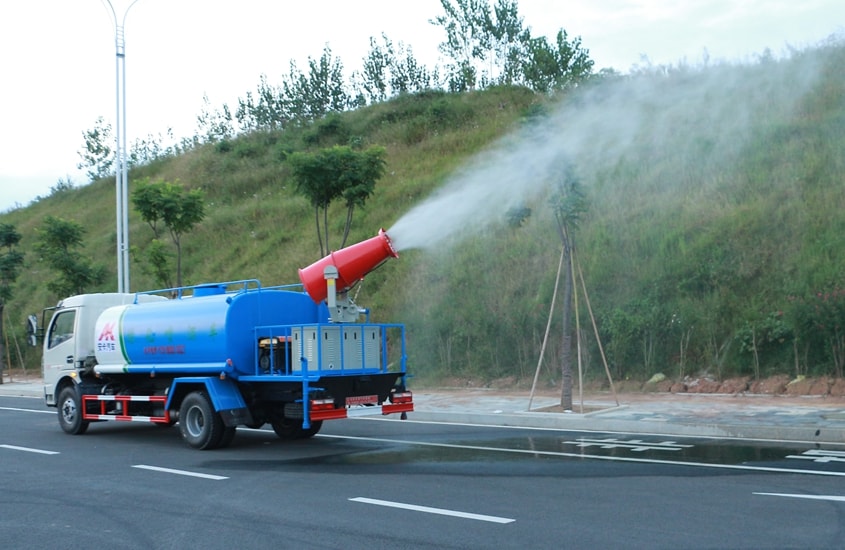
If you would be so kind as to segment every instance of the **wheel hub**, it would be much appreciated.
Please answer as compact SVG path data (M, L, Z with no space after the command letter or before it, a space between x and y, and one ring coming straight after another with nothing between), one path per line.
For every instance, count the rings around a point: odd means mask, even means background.
M199 407L191 407L187 412L185 420L185 427L191 436L196 437L200 436L202 433L204 425L204 418L202 412Z
M67 423L73 423L76 417L77 413L76 407L74 401L71 399L67 399L62 405L62 415L64 419Z

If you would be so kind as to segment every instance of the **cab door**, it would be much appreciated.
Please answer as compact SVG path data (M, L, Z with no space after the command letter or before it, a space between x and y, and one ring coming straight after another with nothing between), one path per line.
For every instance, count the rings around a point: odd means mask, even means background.
M45 336L43 353L42 372L46 401L48 405L55 405L55 392L56 382L67 372L76 368L76 332L78 312L76 308L57 310L53 316Z

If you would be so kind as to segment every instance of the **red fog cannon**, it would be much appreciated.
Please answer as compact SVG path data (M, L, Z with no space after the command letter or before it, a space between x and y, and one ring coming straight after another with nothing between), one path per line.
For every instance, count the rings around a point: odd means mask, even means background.
M356 244L331 253L322 259L299 271L299 276L306 292L316 303L327 301L333 322L350 321L356 319L361 312L346 295L347 291L390 257L398 258L398 254L385 230L381 228L376 236Z

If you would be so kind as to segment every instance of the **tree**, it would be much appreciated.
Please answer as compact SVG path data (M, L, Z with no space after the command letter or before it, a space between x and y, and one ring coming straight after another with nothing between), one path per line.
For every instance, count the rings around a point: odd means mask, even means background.
M483 61L490 47L490 36L491 18L488 0L440 0L445 13L431 20L432 24L442 27L446 34L446 40L439 45L439 50L452 60L449 78L451 91L473 90L476 86L478 74L476 64Z
M168 257L159 244L155 244L163 230L159 224L163 224L176 248L176 287L182 287L182 236L203 220L205 216L204 194L201 189L185 190L182 185L165 181L151 182L148 177L137 183L132 194L133 203L143 220L149 224L154 234L153 246L148 250L148 258L153 264L153 271L160 282L165 282L169 279L163 275L167 272Z
M431 87L433 77L426 68L417 61L410 46L405 46L401 41L398 45L396 55L390 68L390 80L391 90L393 94L412 93L421 92Z
M254 96L251 92L247 92L245 99L238 98L238 108L235 115L241 131L248 132L259 130L270 130L283 129L290 116L288 109L288 102L283 98L279 89L270 85L267 80L266 75L261 75L258 87ZM228 116L228 111L224 110L223 115L217 114L218 121Z
M316 60L309 57L308 62L309 68L307 92L305 96L311 117L311 120L315 120L331 112L342 112L349 106L349 98L343 76L343 66L339 58L333 60L331 51L327 44L320 58Z
M86 169L88 177L93 181L113 174L114 158L114 152L111 145L114 141L111 124L107 124L102 117L97 117L94 128L82 132L84 140L84 148L77 153L82 160L76 167L80 169Z
M393 45L386 35L382 34L383 45L379 45L373 37L370 38L370 49L367 56L364 60L363 68L359 75L364 97L371 103L384 102L388 96L388 88L390 69L394 62L395 56Z
M228 105L224 104L220 109L212 109L208 96L204 94L203 99L203 107L200 114L197 117L198 131L204 141L213 143L234 137L235 133L232 121L232 117Z
M343 187L341 194L347 210L343 236L340 247L345 247L351 226L353 214L356 207L363 207L367 199L372 195L376 181L383 176L386 163L384 159L385 149L381 147L371 147L361 152L350 151L352 156L341 179Z
M61 194L66 193L74 189L74 184L69 175L66 179L59 178L54 186L50 187L50 196L53 196Z
M283 78L280 86L273 86L268 83L266 75L262 75L256 93L247 92L246 97L238 99L238 107L234 115L242 132L283 129L290 124L302 124L319 119L327 114L346 110L352 102L343 79L343 66L338 58L334 58L328 44L319 59L308 57L308 73L302 72L293 60L290 61L289 72ZM207 108L197 122L206 130L207 140L214 141L232 137L231 115L225 105L223 111L209 112Z
M533 38L520 17L516 0L498 0L492 10L488 0L440 0L445 13L429 22L443 28L446 33L446 40L440 44L440 51L451 59L449 82L450 91L457 92L497 84L524 84L539 92L549 93L575 85L591 74L593 64L586 49L582 48L580 36L570 42L563 28L558 32L555 43L551 45L545 37Z
M525 84L535 91L548 94L577 85L591 74L594 63L589 57L589 51L581 47L581 40L578 36L571 42L567 40L567 33L561 29L557 34L555 46L550 45L545 37L530 39L522 72Z
M494 8L495 19L490 22L489 32L491 39L490 44L491 50L489 76L492 82L503 84L510 84L518 80L521 68L520 57L525 45L530 39L530 31L523 26L523 20L518 13L518 8L516 0L499 0Z
M572 410L572 297L574 284L573 277L573 269L574 231L578 226L582 215L586 209L586 200L581 188L580 182L575 176L571 168L567 167L559 177L550 202L556 221L564 253L564 284L562 289L563 295L562 330L561 361L562 384L561 401L561 407L565 410Z
M38 231L38 239L34 248L51 269L58 271L58 278L47 283L47 287L61 297L84 293L87 288L100 284L105 280L106 271L103 266L94 264L88 259L83 257L77 250L83 243L84 229L79 223L51 216L47 216Z
M153 162L177 155L180 151L179 146L174 144L175 140L172 128L168 128L166 132L166 137L159 132L158 135L148 134L146 138L139 138L135 139L130 148L127 164L130 169L136 167L149 164ZM165 138L171 145L164 146Z
M378 44L374 38L370 38L370 50L367 57L363 61L363 70L355 75L357 81L356 86L359 99L354 103L363 107L367 102L376 103L384 101L391 96L404 93L414 93L428 89L431 85L431 76L426 68L417 61L410 47L401 42L394 46L393 42L388 39L386 35L382 34L382 45Z
M139 248L133 246L131 251L135 260L140 263L142 272L153 278L159 288L174 288L171 264L173 255L166 243L154 237L139 256Z
M6 357L4 327L4 315L5 305L13 297L13 286L20 272L24 257L23 253L16 249L21 237L14 225L0 222L0 384L4 383L2 378L6 365Z
M343 79L343 66L339 59L334 59L328 44L319 59L308 58L308 74L301 72L293 61L290 62L290 71L281 86L281 99L287 119L301 123L316 120L332 112L341 112L347 109L351 101Z
M510 84L521 80L521 72L530 39L530 31L524 27L523 19L519 16L517 0L498 0L491 10L488 0L440 0L445 13L430 22L442 27L446 33L446 41L440 44L440 51L451 59L450 90L457 91L472 89L478 84L484 87L496 84Z
M385 169L384 148L374 146L362 151L356 151L348 146L336 146L314 153L296 152L287 158L299 192L306 196L314 209L317 235L322 257L330 251L329 229L327 212L330 204L336 199L343 198L347 209L341 248L345 245L351 225L352 218L355 207L363 206L373 191L376 181L382 177Z

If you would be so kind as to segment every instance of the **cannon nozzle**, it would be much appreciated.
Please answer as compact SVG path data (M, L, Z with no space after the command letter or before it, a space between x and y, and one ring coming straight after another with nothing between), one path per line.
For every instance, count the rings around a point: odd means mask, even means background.
M376 236L361 242L331 253L320 260L305 268L299 270L299 277L306 291L315 303L319 303L327 298L328 293L325 273L326 267L333 266L338 271L335 280L337 292L341 293L346 291L365 276L391 257L398 258L398 254L384 229L380 229Z

